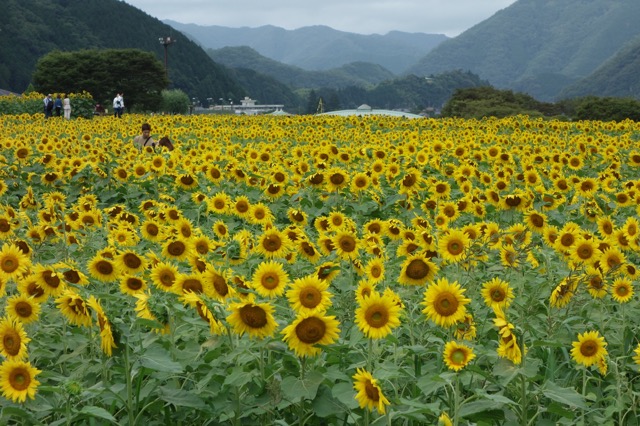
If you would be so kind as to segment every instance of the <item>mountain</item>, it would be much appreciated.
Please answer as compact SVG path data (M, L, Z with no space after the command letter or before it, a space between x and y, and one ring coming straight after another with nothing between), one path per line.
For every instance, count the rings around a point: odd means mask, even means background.
M638 77L640 74L640 36L627 44L610 59L596 69L593 73L586 77L565 88L560 94L559 98L570 98L588 96L615 97L628 97L640 99L640 80Z
M294 89L303 88L318 88L322 87L333 88L339 88L351 85L368 87L393 78L394 74L379 65L360 62L349 63L334 69L322 71L308 71L298 67L286 64L264 57L251 47L245 46L238 47L226 47L216 50L208 49L207 52L213 60L230 68L241 68L250 69L273 78L282 83Z
M423 76L448 70L460 69L469 70L497 87L524 91L541 100L553 100L563 88L590 74L628 42L640 34L640 26L636 25L640 17L640 2L636 0L519 0L456 37L440 44L423 57L415 66L409 68L407 72Z
M174 88L182 89L191 96L204 97L243 97L246 93L225 67L216 64L201 47L167 25L132 6L118 0L2 0L2 12L0 18L0 87L20 93L27 89L36 63L39 58L52 50L71 51L86 49L121 48L136 48L154 53L164 63L165 51L158 37L171 36L178 42L168 46L168 74Z
M172 27L190 36L206 49L218 49L230 46L249 46L264 56L277 61L309 70L325 70L338 67L351 62L366 62L378 64L396 74L401 73L414 64L432 49L447 39L445 35L393 31L383 35L376 34L364 35L335 30L326 26L312 26L291 30L271 26L232 28L220 26L202 26L194 24L184 24L169 20L164 20Z

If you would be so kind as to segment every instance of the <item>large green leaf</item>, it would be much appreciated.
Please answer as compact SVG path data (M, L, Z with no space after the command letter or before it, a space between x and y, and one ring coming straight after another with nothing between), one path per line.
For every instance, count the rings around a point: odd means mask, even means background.
M554 401L577 408L584 409L589 408L583 396L577 392L572 388L564 388L557 385L551 381L547 381L542 389L543 394Z
M161 347L157 346L151 346L140 358L140 364L144 367L154 371L170 373L180 373L184 370L179 363L172 360L170 353Z
M307 374L303 380L290 376L286 377L282 382L281 387L284 397L291 401L299 401L302 399L311 399L315 398L319 386L324 379L323 375L317 372L312 372Z

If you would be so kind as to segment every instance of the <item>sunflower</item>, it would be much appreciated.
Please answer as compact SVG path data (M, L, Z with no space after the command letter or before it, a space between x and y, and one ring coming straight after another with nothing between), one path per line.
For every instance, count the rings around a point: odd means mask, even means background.
M0 366L0 385L2 388L2 393L5 398L20 403L25 402L27 397L31 399L35 399L35 395L37 388L40 383L35 378L41 371L32 366L30 363L18 360L6 360Z
M373 378L372 374L365 370L358 368L356 373L353 377L354 383L354 388L357 392L355 399L358 401L360 408L365 409L366 408L371 411L375 408L379 414L385 414L385 407L390 404L389 402L382 392L377 380Z
M33 298L23 294L17 294L6 299L6 313L8 317L19 321L24 324L28 324L37 320L41 309L40 303L36 302Z
M0 270L3 275L8 278L17 277L28 271L31 265L31 262L28 256L23 253L18 247L13 244L4 244L0 250Z
M210 283L202 279L201 273L198 272L190 274L178 274L173 285L172 291L176 294L181 295L191 292L199 295L204 294L208 296L212 296L212 291L209 285Z
M567 305L575 294L578 284L577 280L572 277L568 277L563 279L560 284L558 284L552 292L550 299L550 304L552 307L561 308Z
M153 309L154 306L158 306L152 299L153 296L145 292L135 293L134 297L137 298L135 306L136 316L139 318L149 320L158 324L151 324L152 331L161 334L167 334L171 331L166 312L166 309L163 310L159 309ZM162 316L162 319L157 318Z
M429 285L424 294L424 301L421 303L426 306L422 311L426 316L437 324L442 327L449 327L464 320L466 313L466 306L471 300L462 295L466 290L461 288L457 282L450 283L445 277Z
M27 358L27 344L31 339L29 338L24 330L22 323L12 318L7 317L0 319L0 354L10 360L21 360Z
M17 285L19 293L31 298L37 303L42 303L49 297L44 291L37 283L37 280L34 276L30 275L19 279L18 278Z
M616 302L621 303L626 303L630 301L634 294L634 291L632 281L625 277L621 277L614 280L611 286L611 293L612 297Z
M326 283L331 283L332 281L340 272L339 264L334 262L325 262L316 268L316 274L319 279L328 282Z
M218 192L212 197L208 198L207 203L207 207L209 212L220 214L225 214L229 213L229 207L231 203L230 197L224 192Z
M91 310L96 313L96 316L100 330L101 346L103 353L110 357L112 356L112 350L117 347L113 335L111 325L99 301L93 296L90 297L87 303Z
M488 307L492 308L499 306L505 309L510 305L514 297L513 290L510 286L509 283L498 278L493 278L493 279L484 283L481 294L484 298L485 303Z
M417 254L409 257L403 262L398 280L399 284L418 285L423 285L434 280L436 274L438 273L439 269L436 265L423 255Z
M194 188L198 186L198 181L196 177L190 173L183 173L175 177L174 185L178 188L184 190L189 190Z
M165 258L177 261L186 260L193 256L194 249L190 240L178 236L171 239L165 241L162 246L162 254Z
M361 243L355 234L346 230L341 230L332 238L333 246L335 247L336 253L339 257L345 260L353 260L359 258L359 250L362 245Z
M252 205L247 219L250 223L258 225L269 225L273 223L274 219L274 215L270 208L266 204L259 202Z
M273 298L283 294L287 285L288 285L289 279L287 272L283 268L282 264L274 261L263 261L258 267L254 273L251 283L251 287L260 295L264 297Z
M212 226L212 230L217 237L223 240L229 239L230 235L228 227L224 221L220 220L217 220Z
M299 209L295 209L290 207L287 212L287 215L290 221L294 224L301 226L305 226L308 222L308 217L307 213Z
M460 230L454 229L448 229L441 237L438 242L438 251L443 260L453 263L460 261L466 256L466 252L471 243L471 241L466 233Z
M446 343L443 354L444 361L448 368L455 371L458 371L465 367L469 362L475 358L472 348L469 347L463 344L459 344L453 340Z
M634 351L634 354L633 359L636 365L640 365L640 343L639 343Z
M572 357L576 363L583 365L587 367L597 363L601 359L607 355L607 351L605 348L607 345L603 336L600 336L599 331L590 331L578 335L578 340L573 342L571 353Z
M616 270L626 263L626 258L623 252L619 248L615 247L609 247L602 252L598 260L597 264L601 270L605 273Z
M298 241L297 246L299 254L310 262L315 264L321 257L320 253L313 243L303 238Z
M115 263L111 260L102 256L98 253L90 260L87 267L90 275L100 281L105 282L112 282L119 276L120 272L117 267Z
M291 307L296 313L301 315L312 314L318 314L326 311L331 305L331 298L332 294L328 291L329 283L320 279L315 275L309 275L294 280L289 290L287 290L286 295Z
M368 338L375 339L380 339L386 337L392 330L400 325L400 317L401 307L395 304L393 300L378 293L374 292L368 297L361 300L355 313L357 326Z
M228 285L228 274L221 272L210 266L207 266L201 277L206 289L211 289L211 297L221 302L235 295L235 291L234 288Z
M157 220L153 219L148 219L141 224L141 231L142 237L149 241L155 242L159 242L164 238L164 234L162 226Z
M582 279L585 283L587 287L587 290L593 298L601 299L606 295L608 290L608 286L604 280L602 273L597 268L589 267L583 276Z
M268 258L284 258L291 248L291 243L285 234L275 228L273 228L264 232L260 237L257 244L254 249L257 252Z
M58 273L53 266L49 265L36 264L33 269L32 275L36 280L37 284L43 289L48 296L57 296L63 292L66 286L62 279L62 275Z
M178 275L178 268L170 262L158 262L151 270L151 278L154 285L159 289L168 292L172 291L173 285Z
M588 239L580 237L576 241L575 243L569 250L570 257L576 266L578 265L583 266L592 266L598 260L600 253L598 250L599 243L592 238Z
M200 317L209 324L210 332L213 335L222 335L225 331L224 326L209 309L199 295L193 292L189 292L182 295L181 298L184 303L194 308Z
M225 318L234 332L239 335L246 333L252 338L256 338L261 339L272 336L276 330L277 324L273 316L274 306L268 303L257 303L250 300L243 302L230 304L229 309L233 312Z
M83 298L72 290L68 289L61 295L55 301L59 310L67 319L70 323L75 325L89 327L92 322L91 314L87 304Z
M282 330L283 339L298 357L314 356L322 351L315 345L330 345L336 341L340 332L339 323L334 316L325 316L321 314L299 314L297 318L289 325Z
M457 339L464 340L473 340L476 336L477 328L476 330L475 322L471 314L466 314L464 320L456 324L454 334Z
M146 263L145 259L133 250L125 250L117 255L115 258L115 264L117 269L123 273L127 273L134 274L142 272L146 267Z
M366 264L364 268L367 277L372 283L376 283L382 281L385 275L385 264L383 259L375 257L369 260Z
M145 291L147 287L145 281L141 278L133 275L129 273L123 273L120 279L120 291L125 294L132 295Z
M342 168L334 167L325 172L327 177L326 184L326 188L328 192L336 192L345 187L349 185L349 176Z
M371 296L375 291L376 293L375 287L375 283L367 279L364 279L359 281L357 289L355 290L356 296L356 300L359 304L362 303L362 300Z
M445 412L444 412L438 417L438 421L437 426L453 426L453 423L451 419L447 413Z

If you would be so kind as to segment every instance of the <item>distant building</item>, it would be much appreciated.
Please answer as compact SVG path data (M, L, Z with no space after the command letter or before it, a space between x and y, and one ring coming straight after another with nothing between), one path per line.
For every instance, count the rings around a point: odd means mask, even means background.
M324 113L317 115L325 115L348 116L355 115L359 116L370 115L379 115L400 117L411 118L424 118L423 116L402 111L398 111L382 109L374 109L367 104L363 104L356 109L332 111Z
M233 110L236 114L249 115L255 115L278 112L283 112L284 104L274 104L258 105L255 100L247 96L246 96L240 101L241 105L218 105L210 107L211 109L222 110Z

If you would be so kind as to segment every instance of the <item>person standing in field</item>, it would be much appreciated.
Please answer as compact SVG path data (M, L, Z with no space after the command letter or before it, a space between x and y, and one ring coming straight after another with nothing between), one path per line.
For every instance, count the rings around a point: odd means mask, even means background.
M58 94L54 102L54 107L56 116L60 118L61 114L63 106L62 100L60 95Z
M52 116L52 114L54 103L53 99L51 94L48 94L44 99L44 111L45 119L47 119Z
M68 120L70 119L71 111L71 107L70 100L68 94L65 94L62 102L63 106L64 119Z
M124 108L124 100L122 95L119 91L113 101L114 114L114 118L115 117L121 118Z

